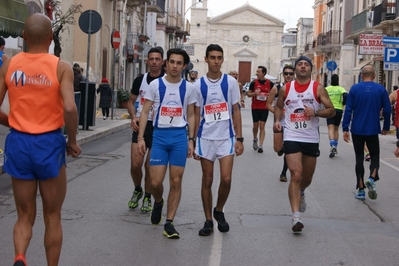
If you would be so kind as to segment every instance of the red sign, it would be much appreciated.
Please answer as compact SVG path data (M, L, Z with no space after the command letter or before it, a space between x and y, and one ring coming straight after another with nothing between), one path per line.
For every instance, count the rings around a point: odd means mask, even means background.
M384 49L385 45L382 42L383 35L381 34L360 34L359 43L359 54L362 55L383 55L384 53Z
M113 30L111 36L111 44L114 49L118 49L120 45L121 39L120 40L120 35L119 31L115 30Z

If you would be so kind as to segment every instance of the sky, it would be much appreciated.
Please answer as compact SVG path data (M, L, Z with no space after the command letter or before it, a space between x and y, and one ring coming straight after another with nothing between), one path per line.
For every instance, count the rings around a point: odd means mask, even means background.
M230 11L236 8L240 7L248 2L252 6L256 7L266 13L278 18L286 23L284 29L291 28L295 28L297 23L298 19L302 17L309 18L314 18L314 11L312 7L315 1L316 0L206 0L208 5L208 16L213 17ZM189 20L191 15L188 7L192 6L192 0L186 0L186 6L187 14L186 16ZM202 5L197 3L196 7L200 7Z

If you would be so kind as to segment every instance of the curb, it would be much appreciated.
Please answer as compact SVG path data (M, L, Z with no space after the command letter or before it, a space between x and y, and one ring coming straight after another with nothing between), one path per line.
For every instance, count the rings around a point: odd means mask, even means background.
M118 132L130 127L130 120L125 119L127 120L119 120L117 124L111 128L108 126L96 128L95 132L94 130L87 134L86 132L82 134L78 134L77 137L77 141L79 145L83 145L84 144L98 139Z

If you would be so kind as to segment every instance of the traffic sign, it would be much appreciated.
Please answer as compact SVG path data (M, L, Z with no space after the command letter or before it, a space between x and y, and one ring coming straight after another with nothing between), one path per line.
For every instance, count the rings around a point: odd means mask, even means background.
M391 63L388 63L384 62L384 65L383 70L394 71L395 71L399 70L399 64L395 63L396 64Z
M328 61L327 64L327 68L329 71L333 71L336 70L337 66L337 63L334 61Z
M120 35L119 31L118 31L114 29L112 32L111 37L111 44L114 49L118 49L120 45L121 39L120 40Z
M384 50L384 63L394 63L399 64L399 48L391 47L385 47Z
M102 20L101 16L97 11L93 10L87 10L81 14L79 18L79 26L81 30L87 34L93 34L97 32L98 32L102 25Z
M394 44L399 45L399 38L395 37L392 37L384 36L382 40L383 44Z

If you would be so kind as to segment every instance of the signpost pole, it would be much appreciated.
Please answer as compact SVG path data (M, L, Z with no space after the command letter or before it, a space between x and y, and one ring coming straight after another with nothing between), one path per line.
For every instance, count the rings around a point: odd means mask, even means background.
M114 114L114 105L116 102L116 98L114 94L115 90L115 71L116 49L118 49L120 45L120 33L116 30L114 29L111 34L111 44L113 48L113 52L112 71L112 89L113 93L112 97L111 114L111 120L113 120Z
M88 82L89 73L90 53L91 35L92 29L91 31L92 25L92 10L89 10L89 14L88 33L88 40L87 59L86 76L85 95L85 99L84 118L84 130L88 130L87 121L88 101L89 94L88 92L89 80Z

